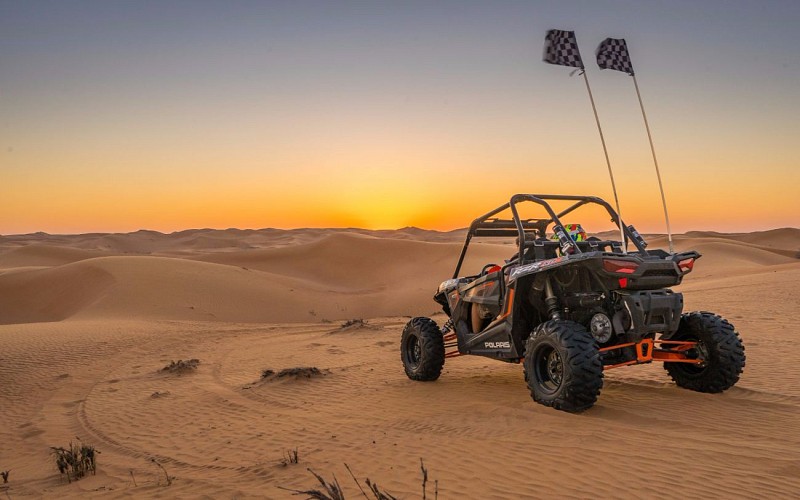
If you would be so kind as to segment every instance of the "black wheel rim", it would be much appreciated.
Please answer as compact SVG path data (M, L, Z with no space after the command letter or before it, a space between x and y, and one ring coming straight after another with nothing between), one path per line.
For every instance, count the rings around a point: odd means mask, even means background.
M545 392L551 394L556 392L560 387L562 383L564 374L564 366L563 361L558 351L551 346L546 345L540 347L536 352L534 358L534 374L536 383Z
M416 335L410 335L407 340L405 348L405 355L407 364L412 368L416 368L419 364L421 356L421 347L419 339Z

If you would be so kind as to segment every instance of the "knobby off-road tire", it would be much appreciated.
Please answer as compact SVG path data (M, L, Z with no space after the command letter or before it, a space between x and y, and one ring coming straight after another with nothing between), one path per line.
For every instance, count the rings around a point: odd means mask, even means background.
M595 340L585 327L575 322L551 320L539 325L527 340L524 363L525 379L533 399L540 404L569 412L580 412L594 406L603 384L603 368L598 346Z
M418 381L433 381L439 378L445 361L445 351L442 333L434 321L425 317L416 317L409 321L403 331L401 342L401 358L407 375L410 379Z
M703 365L664 362L664 367L678 386L695 391L709 393L719 393L733 386L739 379L745 365L744 347L738 334L733 325L723 318L710 312L693 312L683 314L677 331L670 340L699 341L698 352L706 361Z

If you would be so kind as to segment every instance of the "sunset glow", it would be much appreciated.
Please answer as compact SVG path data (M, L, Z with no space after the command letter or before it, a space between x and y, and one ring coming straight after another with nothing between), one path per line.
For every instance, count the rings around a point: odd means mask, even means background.
M675 230L743 231L800 225L800 152L796 144L800 106L800 56L797 51L800 8L796 3L673 2L656 4L607 1L565 4L529 2L363 4L354 2L109 4L104 2L2 3L0 16L0 233L133 231L144 228L167 232L190 228L335 227L451 229L468 225L472 218L504 202L515 192L590 194L613 200L601 146L582 79L540 61L544 31L555 26L575 30L587 65L617 180L623 217L647 232L664 232L663 215L653 165L632 82L625 74L598 70L592 58L596 44L608 35L627 38L652 127Z

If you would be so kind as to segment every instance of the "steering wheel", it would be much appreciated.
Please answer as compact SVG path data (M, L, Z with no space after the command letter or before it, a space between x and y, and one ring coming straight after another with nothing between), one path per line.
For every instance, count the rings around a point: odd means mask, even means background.
M501 267L496 264L491 263L486 265L482 268L482 270L479 276L483 276L487 275L489 270L493 268L499 268ZM494 272L497 270L493 271Z

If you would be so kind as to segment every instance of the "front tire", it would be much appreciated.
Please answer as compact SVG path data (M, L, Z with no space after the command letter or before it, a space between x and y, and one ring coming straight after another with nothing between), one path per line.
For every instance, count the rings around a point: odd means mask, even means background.
M443 336L440 329L434 321L425 317L416 317L409 321L403 331L401 342L401 358L407 375L410 379L418 381L433 381L439 378L445 361L445 352Z
M715 314L707 312L693 312L682 315L679 327L670 340L698 341L699 356L706 361L703 365L664 362L664 367L678 386L695 391L707 393L720 393L733 386L739 379L745 365L744 347L738 334L733 325L723 318Z
M603 384L603 368L597 343L590 333L580 324L570 321L551 320L541 324L536 328L527 341L524 363L525 378L533 399L543 405L570 412L580 412L594 406Z

